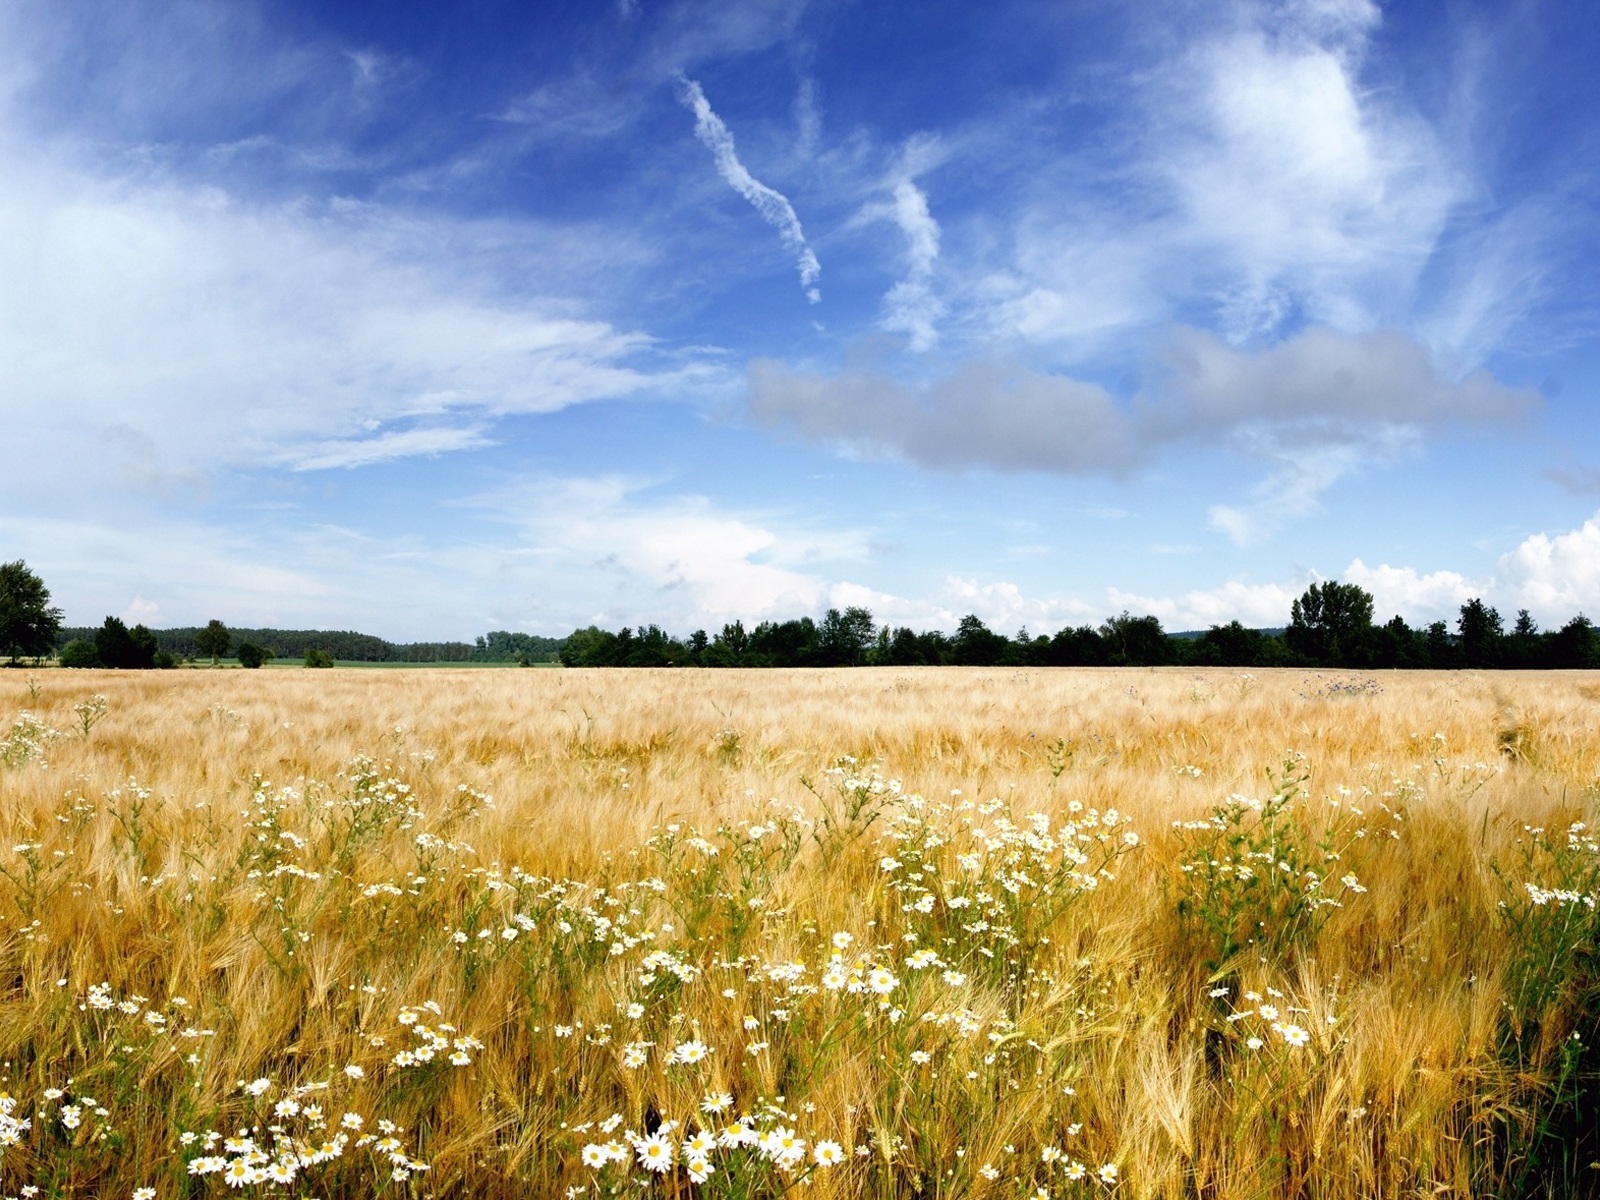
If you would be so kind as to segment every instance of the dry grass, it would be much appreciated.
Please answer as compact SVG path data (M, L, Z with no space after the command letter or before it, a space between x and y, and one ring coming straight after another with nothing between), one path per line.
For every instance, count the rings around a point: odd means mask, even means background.
M501 1196L588 1194L899 1196L1376 1196L1595 1193L1600 1169L1556 1164L1536 1131L1595 1114L1559 1091L1580 1076L1571 1033L1593 1028L1594 916L1580 899L1532 905L1523 886L1595 881L1593 845L1565 830L1595 818L1599 709L1589 675L1383 675L1376 692L1337 672L868 670L831 672L329 671L40 672L0 674L0 722L32 713L0 747L0 1059L18 1128L0 1160L0 1193L223 1195L222 1175L188 1173L195 1158L249 1159L204 1138L255 1128L253 1180L273 1162L304 1157L291 1184L246 1183L259 1194ZM807 1158L784 1171L760 1148L716 1149L705 1184L690 1183L685 1153L659 1177L629 1163L586 1168L582 1150L675 1123L674 1143L739 1115L806 1139ZM837 932L852 934L833 983L889 971L892 990L836 989L825 979ZM317 1158L345 1111L363 1118L333 1157ZM837 1142L847 1161L817 1167L810 1151ZM708 1046L701 1062L668 1062L676 1045ZM700 1112L703 1096L731 1093L726 1114Z

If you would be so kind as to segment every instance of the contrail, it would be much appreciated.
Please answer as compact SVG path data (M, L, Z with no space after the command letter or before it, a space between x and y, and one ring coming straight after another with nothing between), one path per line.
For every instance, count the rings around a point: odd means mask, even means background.
M887 329L904 332L910 336L910 349L919 353L932 349L939 339L935 323L945 310L932 292L932 272L940 247L940 227L930 213L925 194L908 179L895 185L893 206L887 212L907 238L908 271L906 277L894 285L885 298L888 308L882 325Z
M737 157L733 136L724 123L712 110L698 82L682 77L684 102L694 111L696 118L695 135L712 152L719 173L731 187L753 205L761 216L778 231L785 246L795 253L802 287L812 304L820 301L820 292L816 286L821 266L807 243L795 210L785 196L754 178Z

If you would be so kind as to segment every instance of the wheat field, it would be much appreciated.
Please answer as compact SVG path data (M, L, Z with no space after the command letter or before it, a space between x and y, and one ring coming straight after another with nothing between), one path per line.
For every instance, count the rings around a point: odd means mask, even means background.
M268 1196L1362 1197L1600 1195L1592 1040L1597 1030L1599 681L1590 675L933 669L831 671L238 671L0 673L0 1196Z

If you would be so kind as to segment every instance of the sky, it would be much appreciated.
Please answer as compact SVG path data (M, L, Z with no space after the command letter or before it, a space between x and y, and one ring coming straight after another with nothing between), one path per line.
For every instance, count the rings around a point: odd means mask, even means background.
M1007 634L1151 612L1173 631L1229 621L1276 627L1309 583L1338 578L1373 592L1378 619L1450 620L1471 596L1550 625L1600 610L1600 71L1600 13L1589 0L1282 0L550 2L0 0L0 560L26 559L69 622L352 628L403 641L658 623L675 634L865 604L883 622L949 630L968 612Z

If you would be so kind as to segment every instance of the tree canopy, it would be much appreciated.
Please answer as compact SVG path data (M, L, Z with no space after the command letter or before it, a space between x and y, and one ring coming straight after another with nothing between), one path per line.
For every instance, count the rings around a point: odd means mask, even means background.
M39 657L51 652L61 625L61 610L49 605L50 592L38 575L29 569L23 560L0 564L0 653L6 653L14 663L19 655Z
M1373 612L1373 597L1357 585L1330 581L1312 585L1291 605L1291 621L1283 636L1289 647L1297 653L1315 661L1338 661L1358 665L1372 624Z
M154 635L144 624L137 624L130 630L122 620L113 616L107 616L100 630L95 633L94 642L101 665L112 668L127 669L150 669L157 665L158 644Z
M232 635L226 626L219 619L213 619L195 635L196 648L202 653L210 655L214 667L219 658L227 653L232 643Z

